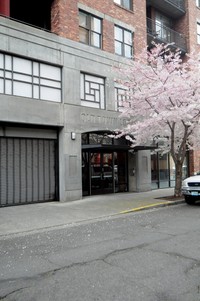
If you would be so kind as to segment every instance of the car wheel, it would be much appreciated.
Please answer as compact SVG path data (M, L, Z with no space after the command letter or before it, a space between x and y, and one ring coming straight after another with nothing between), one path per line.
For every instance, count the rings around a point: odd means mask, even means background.
M185 198L185 202L189 205L194 205L195 203L195 199L189 196L184 196Z

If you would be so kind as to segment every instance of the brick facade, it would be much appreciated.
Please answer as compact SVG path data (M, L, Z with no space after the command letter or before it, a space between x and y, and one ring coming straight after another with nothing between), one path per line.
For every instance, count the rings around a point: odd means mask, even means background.
M51 31L61 36L75 41L79 41L79 34L78 5L79 3L83 5L87 8L91 8L95 11L99 12L104 15L103 22L103 45L102 49L107 52L114 53L114 28L115 20L119 21L123 24L127 24L134 28L134 44L133 46L135 54L139 53L146 45L146 28L144 25L146 22L146 0L140 0L133 1L133 11L128 10L114 3L113 0L91 1L87 0L77 1L55 0L52 5L51 16Z

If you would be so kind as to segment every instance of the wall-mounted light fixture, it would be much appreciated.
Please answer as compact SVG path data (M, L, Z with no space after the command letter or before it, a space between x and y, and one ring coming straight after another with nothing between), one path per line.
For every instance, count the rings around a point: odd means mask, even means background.
M71 132L71 139L74 140L76 139L76 133L75 132Z

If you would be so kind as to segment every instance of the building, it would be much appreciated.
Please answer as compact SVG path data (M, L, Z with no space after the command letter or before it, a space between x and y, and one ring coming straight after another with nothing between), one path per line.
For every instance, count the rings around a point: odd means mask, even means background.
M65 202L79 199L86 195L132 191L144 191L153 188L174 186L173 169L169 158L151 156L151 148L141 147L132 152L125 139L115 140L107 135L124 124L119 115L117 92L119 87L115 86L112 66L117 63L124 63L142 50L152 39L163 42L174 42L182 51L183 55L193 46L198 48L200 43L200 2L185 0L107 0L97 1L83 0L79 1L53 0L34 1L18 0L0 0L0 111L0 206L55 200ZM189 158L194 162L194 153ZM200 167L193 166L191 172Z

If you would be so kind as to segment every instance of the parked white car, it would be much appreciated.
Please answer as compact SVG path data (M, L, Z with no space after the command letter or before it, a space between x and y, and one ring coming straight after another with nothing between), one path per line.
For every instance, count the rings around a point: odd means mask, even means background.
M183 179L182 186L182 193L184 196L186 203L190 205L194 204L197 200L200 200L200 176L198 173L197 175L189 177L184 180Z

